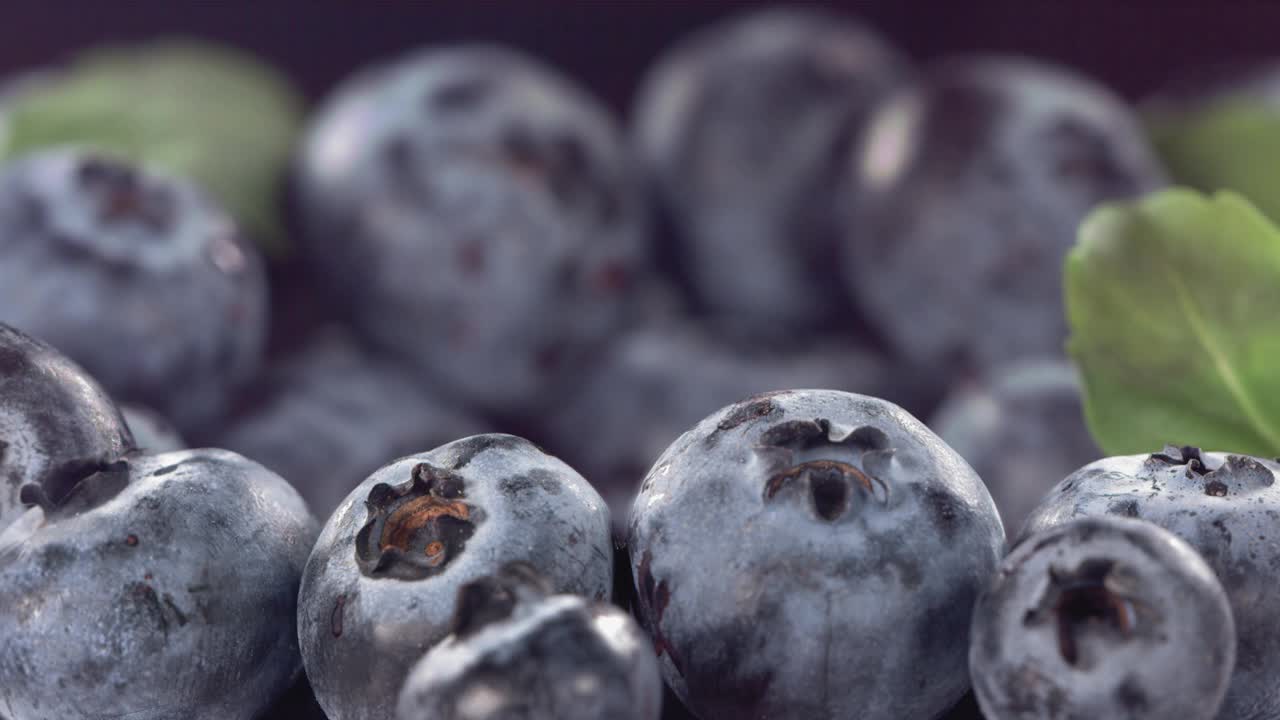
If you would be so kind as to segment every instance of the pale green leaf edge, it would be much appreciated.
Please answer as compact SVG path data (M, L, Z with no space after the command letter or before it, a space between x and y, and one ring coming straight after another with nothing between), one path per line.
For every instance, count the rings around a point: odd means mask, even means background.
M1092 391L1088 369L1078 354L1079 317L1073 295L1075 291L1075 274L1085 272L1086 257L1100 243L1122 241L1122 234L1111 229L1128 222L1136 216L1142 218L1167 214L1181 215L1190 212L1236 214L1260 233L1272 237L1280 246L1280 232L1260 210L1241 194L1228 190L1220 190L1208 195L1187 187L1174 187L1154 192L1136 201L1106 203L1094 209L1079 225L1077 243L1069 253L1064 266L1064 288L1070 335L1066 345L1067 351L1077 365L1082 384L1081 393L1086 422L1096 443L1108 454L1124 454L1135 450L1121 438L1108 437L1101 429L1095 395ZM1266 455L1280 455L1280 430L1265 417L1246 391L1237 371L1211 340L1212 333L1177 273L1165 263L1159 263L1177 293L1177 298L1192 327L1197 345L1209 358L1251 429L1270 445Z

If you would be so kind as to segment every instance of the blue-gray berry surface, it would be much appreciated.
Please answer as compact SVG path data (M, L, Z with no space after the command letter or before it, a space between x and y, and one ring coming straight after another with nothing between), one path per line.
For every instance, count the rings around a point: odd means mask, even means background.
M472 581L460 589L450 634L413 667L399 696L397 720L602 720L659 720L663 686L650 642L629 614L613 605L571 595L552 595L545 582L527 565L512 564L491 576Z
M304 141L298 173L308 258L367 337L414 362L459 399L492 411L528 412L556 395L629 314L629 290L647 262L644 208L622 140L606 111L577 87L531 58L490 46L461 46L424 51L392 64L364 72L340 88L319 111Z
M448 635L459 588L512 562L526 562L549 581L553 590L601 600L609 598L613 571L608 508L597 492L571 468L524 439L509 435L491 434L470 437L389 463L357 487L330 517L307 563L300 594L298 626L305 666L318 700L331 720L384 720L394 714L398 695L412 664Z
M820 9L773 8L732 17L680 41L651 71L636 101L635 144L655 190L679 234L679 255L698 299L722 321L754 337L778 335L781 328L813 330L849 314L848 300L840 285L838 264L839 212L846 171L843 159L857 139L873 102L906 74L906 61L880 37L853 18Z
M224 410L227 390L257 370L266 330L267 289L261 261L229 216L187 181L145 171L85 151L55 149L28 155L5 166L0 183L0 320L42 339L88 370L117 400L155 408L184 430L211 422Z
M271 368L261 382L251 384L244 393L247 409L232 420L214 444L242 453L281 474L298 489L318 517L326 518L353 489L389 460L484 431L484 423L430 391L411 368L365 350L342 332L324 333L305 348Z
M633 507L628 541L638 598L638 616L651 634L666 681L699 718L925 720L940 716L968 690L969 617L978 594L991 580L1004 549L1004 534L995 506L973 469L920 422L892 403L866 396L830 390L797 390L760 395L714 412L674 442L648 474Z
M1002 563L994 583L980 598L974 613L970 668L978 701L989 720L1089 719L1096 718L1213 720L1228 687L1235 659L1236 635L1227 596L1214 573L1196 551L1179 538L1151 523L1123 517L1088 517L1060 524L1024 539Z
M1202 452L1194 447L1168 448L1156 454L1110 457L1086 465L1060 482L1027 520L1023 536L1053 528L1081 516L1117 515L1144 519L1169 530L1192 546L1216 573L1229 598L1237 632L1236 667L1219 717L1225 720L1275 720L1280 717L1280 686L1274 682L1274 671L1280 664L1280 623L1276 623L1275 608L1280 606L1280 582L1276 582L1280 559L1280 487L1275 484L1280 465L1270 460L1219 452Z
M51 485L50 493L60 497L70 490L70 480L78 473L114 462L134 447L134 438L116 406L99 385L78 366L46 344L0 322L0 532L26 510L20 499L21 489L28 484L45 482Z
M992 370L984 381L962 383L946 398L928 425L975 469L990 492L1011 535L1016 533L1027 516L1059 481L1083 465L1102 456L1085 423L1079 376L1074 367L1062 359L1034 359L1002 366Z
M86 470L67 494L54 494L50 486L26 485L23 498L35 505L0 534L0 704L5 720L54 720L114 718L220 720L254 718L290 687L302 667L295 627L297 593L302 570L319 528L300 496L279 476L227 450L204 449L153 455L132 455L100 468Z
M888 96L878 106L854 158L856 172L845 249L845 280L867 319L904 358L942 375L960 368L979 373L1025 356L1061 355L1067 329L1062 301L1062 265L1085 215L1101 202L1128 198L1162 186L1166 179L1130 109L1107 89L1073 72L1014 57L987 56L950 59L934 66L915 83Z

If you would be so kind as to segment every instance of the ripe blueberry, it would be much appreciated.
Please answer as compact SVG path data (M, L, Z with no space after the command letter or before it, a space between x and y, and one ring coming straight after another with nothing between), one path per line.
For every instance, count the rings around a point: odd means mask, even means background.
M123 717L222 720L257 716L289 688L301 668L295 627L298 581L319 526L298 494L279 477L260 466L228 451L206 449L151 455L131 455L104 466L85 468L68 488L49 482L23 486L23 499L34 505L0 536L0 707L8 720Z
M330 517L307 564L299 597L299 632L305 665L318 701L332 720L382 720L394 714L398 694L412 665L448 634L460 586L492 573L509 562L526 562L547 578L555 590L600 599L608 598L613 572L608 510L598 494L574 470L525 440L511 435L492 434L469 437L386 465L357 487Z
M967 691L968 628L973 604L994 573L1004 546L1004 533L993 502L973 470L919 421L887 401L838 391L800 390L759 395L714 413L677 439L650 471L634 504L628 541L638 598L638 615L654 639L665 680L699 718L862 718L878 720L938 717Z
M1065 70L1013 57L956 58L933 67L917 82L890 95L879 104L854 159L856 171L845 250L846 282L865 314L903 358L941 377L959 368L980 373L1023 356L1060 356L1066 334L1061 279L1064 257L1075 241L1078 223L1100 202L1128 197L1163 186L1165 178L1131 112L1121 100L1096 83Z
M874 33L851 18L822 10L786 8L743 14L699 32L675 46L650 73L637 100L636 143L658 195L680 235L679 255L696 295L721 323L752 337L777 336L781 328L812 330L849 315L848 300L840 285L837 256L845 156L860 133L872 102L905 74L905 60Z
M1172 534L1148 522L1119 517L1095 517L1069 521L1025 538L1003 562L993 585L980 597L974 616L970 662L975 691L984 713L992 720L1038 720L1048 717L1213 720L1226 692L1235 658L1235 630L1227 597L1216 576L1196 551Z
M0 185L0 320L43 339L89 371L117 400L155 408L185 431L211 422L223 411L227 390L257 370L265 333L267 296L264 274L256 251L238 233L234 222L190 183L77 150L49 150L28 155L6 166Z
M1061 481L1026 521L1023 536L1053 528L1080 516L1117 515L1145 519L1173 533L1197 550L1219 578L1229 598L1238 636L1236 666L1220 717L1245 720L1280 719L1280 688L1274 681L1274 668L1280 664L1280 623L1275 622L1275 608L1280 605L1280 588L1274 568L1280 567L1280 545L1276 541L1276 522L1280 515L1280 488L1275 482L1280 465L1272 461L1235 454L1202 452L1194 447L1168 448L1155 454L1105 458L1085 466Z
M518 716L526 720L659 720L662 684L650 641L629 615L613 605L570 595L552 595L549 587L530 566L514 562L492 576L478 579L460 587L450 634L413 667L399 696L397 720L496 720Z
M134 447L134 439L119 411L101 387L78 366L46 344L0 322L0 532L26 510L19 498L23 486L44 481L49 487L48 493L59 499L70 491L76 474L110 464Z
M352 313L352 320L365 336L417 364L440 386L468 404L492 411L524 413L556 398L588 358L630 314L630 292L646 256L643 204L619 135L606 111L577 87L529 57L484 45L428 50L360 75L342 87L317 115L303 147L299 175L303 213L307 222L306 255Z

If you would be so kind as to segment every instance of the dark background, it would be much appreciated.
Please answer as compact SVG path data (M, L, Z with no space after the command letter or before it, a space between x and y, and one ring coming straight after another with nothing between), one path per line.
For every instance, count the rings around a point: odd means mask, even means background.
M5 3L0 23L0 74L47 63L78 49L107 42L140 40L160 34L190 34L231 42L282 66L314 100L355 67L427 43L490 41L522 47L567 71L623 111L641 74L660 49L682 33L732 11L760 4L747 2L680 2L661 0L622 2L505 1L454 3L389 1L279 0L272 2L123 0L119 2L22 2ZM1062 62L1101 79L1131 98L1164 84L1170 76L1229 61L1280 54L1280 2L1079 0L1002 2L968 2L964 0L871 0L824 4L857 12L917 60L970 51L1018 52Z

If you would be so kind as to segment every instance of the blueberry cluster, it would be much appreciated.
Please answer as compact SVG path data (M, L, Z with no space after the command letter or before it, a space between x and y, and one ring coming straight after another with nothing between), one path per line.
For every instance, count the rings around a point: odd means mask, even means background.
M319 105L298 141L291 170L296 257L267 261L234 216L192 179L85 145L41 149L0 165L0 720L129 718L397 720L822 720L1280 718L1280 626L1277 461L1182 447L1103 460L1083 422L1078 378L1063 353L1062 263L1081 217L1096 204L1158 189L1167 180L1125 102L1077 73L1012 56L950 57L919 67L855 17L789 6L731 18L676 42L640 84L629 132L586 90L522 52L489 45L434 46L356 73ZM0 93L1 106L52 80L38 74Z

